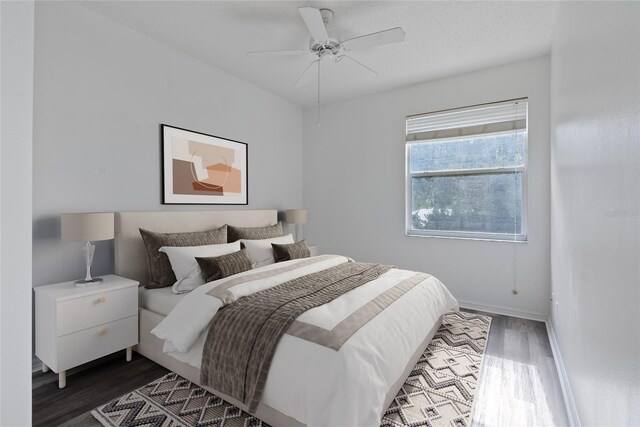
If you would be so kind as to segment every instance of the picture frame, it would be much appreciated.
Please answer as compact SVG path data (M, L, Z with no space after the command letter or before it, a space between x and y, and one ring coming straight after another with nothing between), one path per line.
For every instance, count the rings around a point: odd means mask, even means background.
M173 126L161 123L162 157L162 204L202 204L225 205L248 205L248 143L233 140Z

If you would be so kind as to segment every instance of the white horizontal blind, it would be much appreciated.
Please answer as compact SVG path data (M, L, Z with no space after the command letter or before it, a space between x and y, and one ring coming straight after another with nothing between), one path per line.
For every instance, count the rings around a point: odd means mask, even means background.
M527 99L514 100L481 105L417 115L407 117L406 124L406 141L410 143L416 141L422 141L496 133L526 129Z
M407 158L406 179L406 235L473 238L516 241L526 241L527 193L527 98L518 99L406 117L406 154Z

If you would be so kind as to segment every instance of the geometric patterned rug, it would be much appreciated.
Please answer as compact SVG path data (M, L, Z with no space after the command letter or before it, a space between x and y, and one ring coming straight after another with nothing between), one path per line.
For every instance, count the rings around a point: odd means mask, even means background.
M204 426L227 427L269 427L265 423L174 373L170 373L144 386L95 409L91 413L103 426L112 427L118 426L129 427L137 426L170 427Z
M446 314L441 326L382 419L381 427L439 426L460 427L469 425L473 400L491 323L491 317L461 312L451 312ZM93 410L92 415L103 425L109 427L131 426L176 427L196 426L231 427L269 427L265 423L174 373L170 373L154 381Z
M473 401L491 324L491 317L477 314L461 312L450 312L445 315L443 323L393 401L383 417L381 426L388 427L421 426L438 427L442 426L461 427L470 425Z

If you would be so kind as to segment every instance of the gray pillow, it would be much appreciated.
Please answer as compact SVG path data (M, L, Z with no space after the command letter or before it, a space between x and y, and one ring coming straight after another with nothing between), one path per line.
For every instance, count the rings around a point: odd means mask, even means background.
M201 270L202 276L206 283L240 273L252 269L252 262L248 254L247 250L243 248L239 251L233 253L215 257L197 257L195 258Z
M160 233L139 229L141 235L146 249L147 255L149 275L149 283L144 287L149 288L158 288L171 286L176 282L176 278L167 255L159 250L163 246L181 247L188 246L197 246L227 243L227 226L225 225L217 229L199 232L173 233Z
M257 227L237 227L228 225L227 237L229 243L236 241L240 239L259 240L283 236L282 222L278 222L277 224L271 226Z
M306 258L310 257L310 250L306 243L307 241L303 240L293 244L276 244L272 243L272 247L274 252L275 261L278 262L302 258Z

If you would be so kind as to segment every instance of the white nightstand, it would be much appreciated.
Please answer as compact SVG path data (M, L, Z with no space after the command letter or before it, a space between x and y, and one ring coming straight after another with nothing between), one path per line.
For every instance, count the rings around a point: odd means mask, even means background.
M318 256L319 254L319 247L317 246L308 246L310 251L310 256Z
M114 275L103 276L104 282L94 287L82 288L74 287L74 281L35 287L36 355L43 363L42 369L45 373L49 368L59 374L59 387L64 388L66 384L66 370L125 348L127 361L131 361L131 348L138 343L138 282Z

